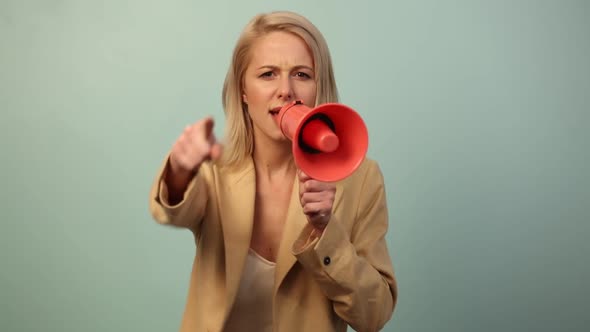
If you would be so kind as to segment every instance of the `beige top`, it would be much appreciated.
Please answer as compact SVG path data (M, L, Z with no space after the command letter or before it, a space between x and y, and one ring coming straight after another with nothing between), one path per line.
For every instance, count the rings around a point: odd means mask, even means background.
M250 248L247 257L243 273L235 302L229 317L224 331L230 332L237 331L258 331L263 332L272 331L272 295L275 273L275 263L269 261L262 257Z

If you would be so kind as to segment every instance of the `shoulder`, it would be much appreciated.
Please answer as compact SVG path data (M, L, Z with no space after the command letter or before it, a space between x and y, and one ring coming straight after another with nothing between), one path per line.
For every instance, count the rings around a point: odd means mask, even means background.
M237 184L252 177L254 173L254 168L252 163L248 162L244 162L238 165L232 166L227 166L213 162L207 161L202 164L198 172L210 183L215 183L216 185L225 184Z
M384 180L383 179L383 174L381 168L379 164L376 160L369 158L365 158L359 166L356 171L347 178L341 181L341 185L347 187L357 187L361 188L368 183L375 183L382 184Z

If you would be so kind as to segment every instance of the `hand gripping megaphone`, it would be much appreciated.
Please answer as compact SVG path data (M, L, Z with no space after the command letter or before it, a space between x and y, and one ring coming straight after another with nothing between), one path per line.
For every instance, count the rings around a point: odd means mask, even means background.
M314 179L326 182L332 182L341 180L352 174L361 164L365 157L368 147L368 132L365 124L360 115L351 108L345 105L337 103L330 103L322 104L312 109L297 100L282 107L275 119L283 134L292 141L292 151L296 165L305 173Z

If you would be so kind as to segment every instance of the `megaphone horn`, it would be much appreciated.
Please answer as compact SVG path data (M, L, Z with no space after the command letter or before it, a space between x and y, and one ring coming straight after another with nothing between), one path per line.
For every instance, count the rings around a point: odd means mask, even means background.
M292 149L295 162L300 169L311 177L320 181L331 182L341 180L351 175L360 165L364 159L368 148L368 132L365 124L361 117L351 108L345 105L337 103L328 103L320 105L312 109L304 105L302 101L297 100L282 107L275 119L283 134L292 141Z

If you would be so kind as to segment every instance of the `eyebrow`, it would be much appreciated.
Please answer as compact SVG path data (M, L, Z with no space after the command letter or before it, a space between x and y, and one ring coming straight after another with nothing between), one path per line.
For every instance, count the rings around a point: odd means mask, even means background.
M278 67L279 66L269 65L264 65L257 68L257 70L266 69L277 69ZM305 65L298 65L293 68L294 69L305 69L309 70L313 72L314 71L313 68L310 67Z

